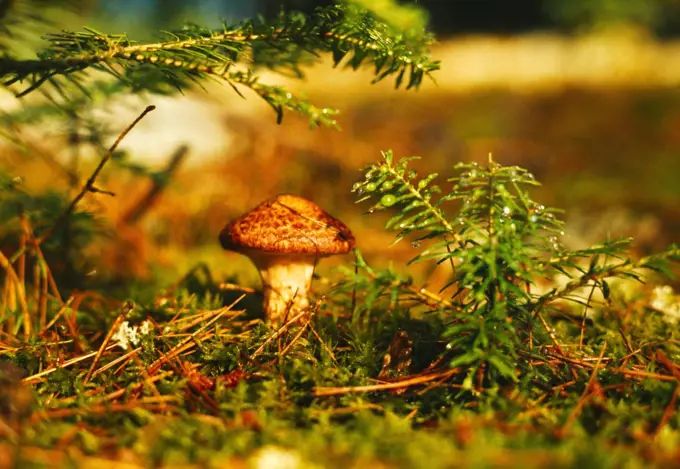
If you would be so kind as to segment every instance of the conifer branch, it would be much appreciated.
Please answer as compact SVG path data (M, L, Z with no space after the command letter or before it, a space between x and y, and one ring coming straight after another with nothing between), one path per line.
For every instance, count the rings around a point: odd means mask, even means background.
M322 56L330 54L335 65L343 63L355 70L365 63L374 65L374 83L394 75L396 87L418 88L423 78L439 68L439 62L430 60L427 48L433 41L427 32L399 32L369 12L354 4L343 4L325 8L319 8L309 17L296 13L282 13L271 24L260 20L250 20L231 25L225 23L220 31L190 24L180 30L163 32L160 42L141 43L122 35L107 34L88 28L80 32L65 32L47 35L48 46L35 59L23 60L6 53L0 56L0 79L5 87L16 87L16 96L23 96L49 83L64 96L64 85L69 83L87 94L87 85L83 82L84 72L97 71L112 75L135 91L166 91L171 88L180 90L209 78L217 79L231 86L240 94L239 87L249 88L272 106L280 119L284 110L291 110L307 115L312 125L335 125L335 110L316 107L279 87L260 83L257 71L262 68L303 77L302 66L312 63Z

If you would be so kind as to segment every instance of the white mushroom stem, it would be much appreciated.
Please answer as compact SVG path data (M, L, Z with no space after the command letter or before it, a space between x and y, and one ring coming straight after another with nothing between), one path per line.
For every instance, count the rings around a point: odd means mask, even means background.
M263 280L264 309L266 318L269 322L282 324L286 315L289 319L304 309L309 307L308 297L315 265L315 256L308 255L272 254L258 254L249 256L258 269Z

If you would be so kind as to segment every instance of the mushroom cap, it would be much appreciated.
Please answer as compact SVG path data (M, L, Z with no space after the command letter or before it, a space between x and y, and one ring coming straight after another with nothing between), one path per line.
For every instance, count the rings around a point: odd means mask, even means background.
M255 251L273 254L305 254L319 256L326 256L346 253L354 247L355 239L349 228L339 220L333 217L313 202L302 197L290 194L282 194L263 202L247 213L227 224L220 233L219 240L224 249L246 254Z

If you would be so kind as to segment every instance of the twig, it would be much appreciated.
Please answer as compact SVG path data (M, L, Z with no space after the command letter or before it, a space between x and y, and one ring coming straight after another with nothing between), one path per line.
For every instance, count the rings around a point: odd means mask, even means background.
M144 111L122 132L100 161L98 165L81 190L74 198L69 206L49 229L35 241L40 245L46 240L69 218L82 198L89 192L103 192L94 186L96 179L118 146L126 136L137 124L143 118L150 112L154 110L155 106L151 105L146 107Z

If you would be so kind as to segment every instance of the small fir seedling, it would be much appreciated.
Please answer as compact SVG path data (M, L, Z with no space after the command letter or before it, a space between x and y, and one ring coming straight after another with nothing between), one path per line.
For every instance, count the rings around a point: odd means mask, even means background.
M366 167L364 180L355 184L353 191L359 195L358 202L373 201L368 213L390 209L398 212L386 222L386 228L397 232L395 242L408 238L415 247L424 248L409 262L433 262L450 265L451 271L450 282L441 290L449 293L438 300L448 324L443 334L451 368L464 367L468 370L465 384L470 388L473 378L485 377L490 384L519 380L522 375L534 370L526 361L528 357L547 359L536 351L548 348L564 353L554 329L545 318L555 310L558 300L566 300L585 309L581 328L585 327L585 312L595 304L593 291L598 290L603 298L609 298L610 289L607 279L611 277L641 278L639 269L667 270L666 260L678 256L675 249L635 262L624 255L631 241L624 239L606 242L586 250L569 251L563 246L564 224L558 217L561 211L541 205L530 197L529 190L539 184L531 173L517 166L502 166L490 157L487 164L461 163L455 166L457 174L446 181L446 191L434 183L438 175L434 173L422 178L408 164L416 158L394 159L392 152L383 152L383 162ZM569 279L565 286L540 294L536 284L557 285L556 280L561 274ZM426 302L427 297L421 288L420 302Z

